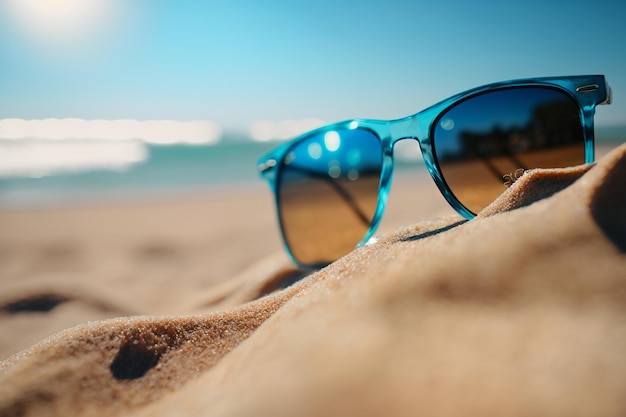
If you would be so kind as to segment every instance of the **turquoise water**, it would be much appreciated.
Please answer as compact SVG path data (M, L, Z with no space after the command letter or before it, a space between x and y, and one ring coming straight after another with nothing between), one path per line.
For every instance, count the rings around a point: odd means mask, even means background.
M143 160L129 165L122 169L82 168L78 171L49 173L45 175L0 175L0 209L42 208L107 201L142 199L152 197L209 194L214 191L237 187L255 187L267 189L258 175L256 167L257 159L279 143L275 142L253 142L242 136L227 135L216 145L142 145L145 153ZM596 128L597 146L622 144L626 137L626 127L616 127ZM397 161L396 170L422 163L416 145L404 148L414 151Z
M277 144L224 139L221 143L214 145L143 145L145 153L145 160L130 165L122 169L83 169L75 171L54 173L41 176L30 177L25 175L0 177L0 208L32 208L69 205L77 203L123 200L160 196L210 193L214 189L262 183L257 173L256 162L261 155Z

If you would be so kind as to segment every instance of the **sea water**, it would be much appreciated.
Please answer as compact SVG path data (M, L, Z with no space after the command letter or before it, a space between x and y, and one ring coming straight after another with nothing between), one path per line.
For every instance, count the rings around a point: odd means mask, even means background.
M255 142L240 136L225 135L219 143L199 145L178 144L166 145L157 145L136 141L123 142L111 141L75 140L50 142L38 140L0 141L0 209L24 209L79 205L115 201L123 201L152 198L193 195L207 195L219 189L256 185L260 184L256 166L257 159L277 144L272 142Z
M181 144L157 145L140 142L100 142L75 140L50 142L35 139L15 141L0 140L0 210L32 209L49 208L110 202L143 200L151 198L166 198L186 196L207 196L213 193L236 188L247 189L255 188L266 189L257 171L257 159L281 142L276 141L260 142L254 141L245 134L224 134L220 141L214 144L196 145ZM596 127L596 146L617 146L626 140L626 127ZM409 141L398 150L396 157L396 170L402 170L422 163L418 147Z

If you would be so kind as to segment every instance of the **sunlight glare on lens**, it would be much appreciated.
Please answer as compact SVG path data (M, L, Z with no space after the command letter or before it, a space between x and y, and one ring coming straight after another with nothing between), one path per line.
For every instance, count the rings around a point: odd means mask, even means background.
M355 169L350 169L347 175L350 180L353 181L357 180L359 177L359 172Z
M441 120L440 124L441 128L447 131L452 131L450 130L454 129L455 124L454 120L447 118L445 118Z
M322 148L320 144L316 142L309 144L307 149L308 153L311 158L316 160L320 158L322 155Z
M335 160L329 162L329 164L328 175L332 178L338 178L341 174L341 170L339 162Z
M348 153L346 157L348 164L355 166L359 164L361 160L362 155L359 149L353 148Z
M283 161L285 165L289 165L295 158L295 156L294 152L289 152L285 157Z
M335 131L328 131L324 136L324 142L325 146L329 151L334 152L338 150L341 144L341 140L339 134Z

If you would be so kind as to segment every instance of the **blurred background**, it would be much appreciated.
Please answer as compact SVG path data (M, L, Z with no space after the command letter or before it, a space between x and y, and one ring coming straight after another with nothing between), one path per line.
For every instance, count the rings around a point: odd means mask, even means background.
M165 195L187 195L241 187L264 187L256 173L256 159L278 142L323 124L356 117L392 119L410 115L453 94L486 83L510 79L552 75L605 74L614 91L614 104L598 108L596 119L598 141L603 144L623 143L626 133L626 56L625 2L604 0L504 1L362 1L215 0L195 1L153 0L0 0L0 209L36 208Z

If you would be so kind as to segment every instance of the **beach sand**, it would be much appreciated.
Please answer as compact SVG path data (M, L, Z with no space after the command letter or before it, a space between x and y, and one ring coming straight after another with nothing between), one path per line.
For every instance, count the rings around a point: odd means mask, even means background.
M626 145L619 146L592 167L527 172L476 219L468 222L453 214L428 178L400 178L394 185L379 242L354 251L315 274L296 270L283 254L269 192L261 188L207 198L41 211L0 213L0 360L0 416L81 415L191 416L206 415L438 415L538 415L626 415L626 308Z

